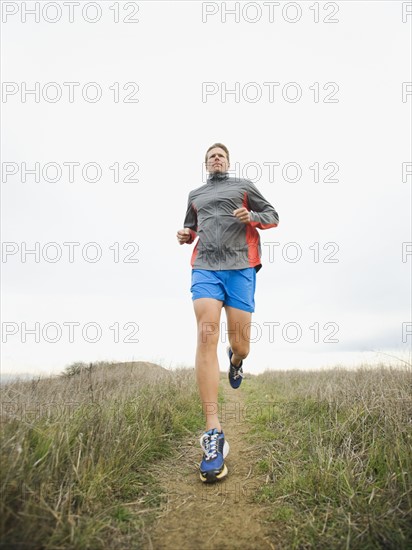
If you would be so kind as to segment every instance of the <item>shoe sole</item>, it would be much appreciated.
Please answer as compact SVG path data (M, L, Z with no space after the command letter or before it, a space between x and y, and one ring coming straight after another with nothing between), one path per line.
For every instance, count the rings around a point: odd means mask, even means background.
M209 473L204 476L201 472L200 474L200 478L202 482L207 483L212 483L222 479L228 474L228 470L226 465L224 465L222 470L220 473L216 474L212 472Z

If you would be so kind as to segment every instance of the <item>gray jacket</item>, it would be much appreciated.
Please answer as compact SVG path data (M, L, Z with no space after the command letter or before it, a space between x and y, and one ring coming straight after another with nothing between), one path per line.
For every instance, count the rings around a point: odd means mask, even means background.
M278 225L279 218L275 209L262 195L253 183L248 180L229 176L228 172L209 175L207 183L189 193L187 210L183 226L190 229L190 237L189 244L199 237L192 254L191 263L193 269L218 270L229 270L253 267L258 271L262 267L260 238L257 229L269 229ZM251 213L251 222L246 224L237 219L233 214L234 209L246 207Z

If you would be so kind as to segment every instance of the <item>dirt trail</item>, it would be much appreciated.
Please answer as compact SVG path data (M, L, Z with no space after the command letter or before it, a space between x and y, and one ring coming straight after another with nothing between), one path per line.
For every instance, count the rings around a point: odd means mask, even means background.
M233 391L227 380L220 382L224 388L225 403L220 406L219 415L226 439L230 446L230 451L225 461L229 472L225 479L214 484L205 484L200 481L198 467L201 457L201 451L198 439L201 434L196 434L181 445L181 452L177 457L161 461L155 468L155 473L160 484L167 495L164 508L154 526L147 534L145 549L158 550L194 550L214 550L243 548L248 549L275 549L269 534L272 526L263 523L268 507L253 502L252 498L255 491L265 481L265 477L256 473L256 464L259 459L258 452L243 438L248 432L248 426L244 419L246 408L242 388Z

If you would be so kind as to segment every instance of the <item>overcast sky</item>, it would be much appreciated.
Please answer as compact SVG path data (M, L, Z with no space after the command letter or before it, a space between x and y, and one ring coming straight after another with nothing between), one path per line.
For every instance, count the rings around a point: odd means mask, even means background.
M2 13L2 265L2 372L58 372L74 361L117 360L148 360L170 367L194 364L196 329L190 291L192 246L178 246L175 234L183 225L189 191L205 183L204 152L216 140L230 149L232 173L251 179L280 214L279 228L262 231L263 267L257 276L256 310L252 318L252 349L244 369L254 373L270 369L321 367L387 359L383 352L409 359L411 342L411 121L411 3L394 1L340 2L127 2L81 2L70 9L61 2L40 2L37 15L28 14L35 2L2 2ZM224 312L219 355L222 370L226 370ZM37 166L40 174L23 173Z

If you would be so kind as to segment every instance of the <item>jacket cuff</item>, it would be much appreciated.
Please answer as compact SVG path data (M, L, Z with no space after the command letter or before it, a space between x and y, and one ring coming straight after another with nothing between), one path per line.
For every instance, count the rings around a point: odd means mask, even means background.
M190 237L188 241L187 240L187 244L191 244L195 240L197 236L196 232L192 231L194 230L189 229L190 233Z

